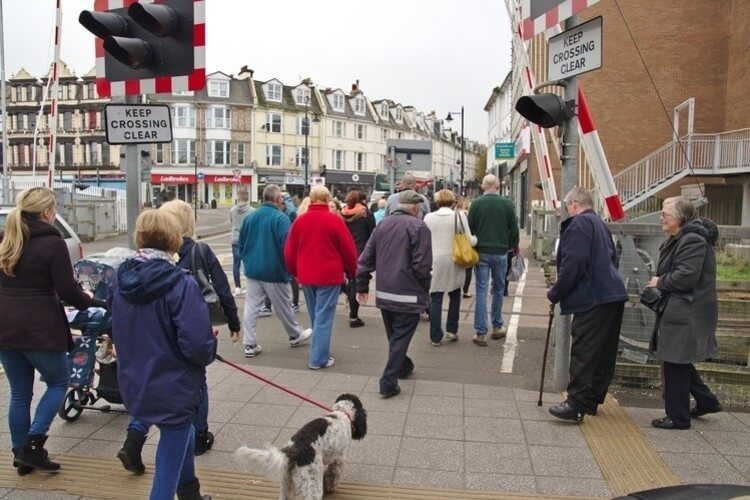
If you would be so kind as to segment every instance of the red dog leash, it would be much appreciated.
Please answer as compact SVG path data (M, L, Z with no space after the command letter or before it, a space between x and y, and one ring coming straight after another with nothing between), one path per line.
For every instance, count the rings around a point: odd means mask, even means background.
M255 373L225 359L221 355L216 354L215 358L219 361L224 363L244 373L276 388L284 392L318 407L328 412L333 412L332 408L322 404L294 391Z

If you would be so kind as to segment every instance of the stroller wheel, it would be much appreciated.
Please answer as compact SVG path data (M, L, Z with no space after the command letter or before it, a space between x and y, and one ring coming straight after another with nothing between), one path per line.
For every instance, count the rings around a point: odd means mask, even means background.
M80 388L71 388L68 392L58 413L59 416L64 420L73 422L78 419L83 412L83 408L88 402L88 395Z

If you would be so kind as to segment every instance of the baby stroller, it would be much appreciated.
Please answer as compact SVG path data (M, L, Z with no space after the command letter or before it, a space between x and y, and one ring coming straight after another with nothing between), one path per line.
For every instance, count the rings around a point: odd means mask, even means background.
M102 399L111 404L123 405L117 382L117 364L111 337L111 313L103 307L91 307L81 311L73 310L67 311L70 327L81 331L81 336L74 339L74 349L69 353L70 375L70 388L58 413L61 418L67 421L76 421L85 409L106 412L125 412L125 408L117 409L108 404L96 405ZM109 280L120 264L134 255L133 251L121 248L115 248L103 254L92 255L78 262L74 267L76 277L83 287L93 292L95 305L104 306L104 300Z

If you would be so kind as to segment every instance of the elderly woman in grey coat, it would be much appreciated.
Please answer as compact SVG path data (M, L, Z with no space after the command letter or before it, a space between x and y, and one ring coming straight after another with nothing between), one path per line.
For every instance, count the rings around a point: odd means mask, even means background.
M664 429L690 429L690 419L721 411L722 407L717 398L703 381L693 365L716 356L717 346L715 333L718 315L716 283L716 259L714 246L718 238L718 227L707 218L699 218L690 200L684 197L675 197L664 200L661 216L662 229L670 237L661 245L657 273L648 286L655 286L666 297L666 304L652 336L650 349L663 364L664 380L664 392L666 416L652 421L654 427ZM691 394L696 402L695 408L690 408Z

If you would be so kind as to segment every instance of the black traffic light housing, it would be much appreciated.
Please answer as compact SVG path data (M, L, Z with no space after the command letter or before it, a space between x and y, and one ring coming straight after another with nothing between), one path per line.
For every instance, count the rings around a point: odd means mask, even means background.
M565 101L556 94L546 93L523 96L517 100L515 108L524 118L544 128L550 128L561 125L568 118L575 116L575 105L574 101Z
M194 0L167 0L158 4L133 3L127 8L114 9L102 12L96 11L82 11L79 16L79 23L96 36L104 40L106 78L110 81L139 80L149 78L191 75L194 70Z

